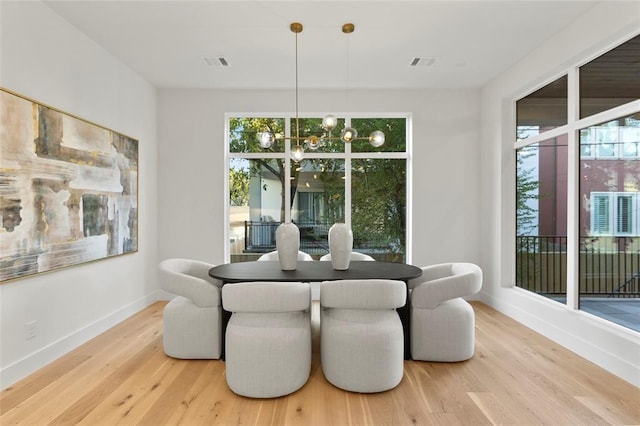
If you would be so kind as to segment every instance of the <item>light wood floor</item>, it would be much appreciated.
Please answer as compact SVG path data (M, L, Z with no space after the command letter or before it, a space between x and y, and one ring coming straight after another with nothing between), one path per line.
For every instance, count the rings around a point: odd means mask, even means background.
M226 386L224 361L188 361L169 358L162 351L161 319L164 302L159 302L0 393L0 425L84 424L89 425L138 424L143 425L391 425L466 424L549 425L640 424L640 390L483 304L473 303L477 316L476 353L473 359L460 363L434 363L406 361L404 377L398 387L388 392L367 395L346 392L333 387L324 379L319 360L317 323L314 327L314 347L311 377L302 389L287 397L265 400L254 400L234 395ZM314 305L314 317L317 321L317 305Z

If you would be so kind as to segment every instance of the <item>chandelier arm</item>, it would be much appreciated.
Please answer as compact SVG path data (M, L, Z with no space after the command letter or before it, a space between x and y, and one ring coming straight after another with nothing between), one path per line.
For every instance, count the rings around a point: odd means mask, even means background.
M286 141L287 140L298 141L307 139L305 137L295 136L276 136L275 139L278 140L282 140ZM325 139L324 137L323 139Z

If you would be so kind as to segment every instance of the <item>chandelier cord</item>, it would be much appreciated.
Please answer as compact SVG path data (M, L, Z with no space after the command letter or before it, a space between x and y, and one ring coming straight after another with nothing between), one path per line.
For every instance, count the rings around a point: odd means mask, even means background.
M296 145L299 146L299 115L298 110L299 112L298 101L298 34L296 31L295 36L295 98L296 120Z
M350 36L351 35L347 34L347 63L345 69L346 67L346 102L347 112L349 111L350 101L349 85L350 67Z

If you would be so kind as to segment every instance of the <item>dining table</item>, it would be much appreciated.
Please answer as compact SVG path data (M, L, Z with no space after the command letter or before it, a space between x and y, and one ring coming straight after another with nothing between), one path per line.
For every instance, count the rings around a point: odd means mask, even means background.
M244 282L316 282L342 280L386 279L403 281L408 285L409 280L420 277L423 269L413 265L401 263L373 261L351 261L347 270L334 270L331 261L298 261L295 270L282 270L279 261L249 261L223 264L212 267L209 271L210 276L221 281L223 285ZM407 298L404 305L397 309L403 328L404 340L404 359L410 359L410 316L407 287ZM222 359L224 359L224 344L226 328L232 313L222 309Z

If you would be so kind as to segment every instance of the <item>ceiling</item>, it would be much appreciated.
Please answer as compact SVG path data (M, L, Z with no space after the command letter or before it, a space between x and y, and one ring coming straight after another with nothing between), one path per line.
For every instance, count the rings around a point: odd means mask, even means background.
M295 85L295 34L288 29L291 22L301 22L305 28L298 36L299 87L318 89L338 88L361 89L478 88L516 63L532 50L560 31L597 3L593 1L498 1L480 0L458 1L244 1L240 0L162 1L143 0L79 1L47 0L46 4L62 17L157 87L236 89L292 89ZM344 35L340 28L346 22L355 23L355 33ZM415 57L427 58L416 67L409 67ZM230 66L220 67L218 57L224 57ZM208 65L203 58L209 58L215 66Z

